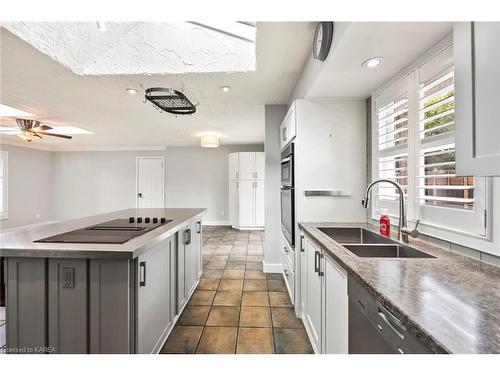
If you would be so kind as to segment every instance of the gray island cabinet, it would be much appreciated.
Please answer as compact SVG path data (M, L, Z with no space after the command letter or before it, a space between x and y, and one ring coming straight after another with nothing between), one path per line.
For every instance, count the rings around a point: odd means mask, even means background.
M7 353L157 353L161 348L177 319L197 285L202 271L202 219L205 209L131 209L75 220L48 224L10 231L0 234L0 256L5 257ZM166 217L174 220L121 244L44 243L32 242L41 238L97 224L112 219L129 217Z

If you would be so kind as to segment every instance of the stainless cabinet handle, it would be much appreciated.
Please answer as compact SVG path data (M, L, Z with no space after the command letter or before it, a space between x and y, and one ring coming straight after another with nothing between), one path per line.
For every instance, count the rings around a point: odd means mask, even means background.
M139 193L137 194L138 198L142 198L142 193Z
M325 254L320 253L318 259L319 259L318 264L318 275L320 276L324 276L324 272L322 271L321 270L321 259L323 259L324 255Z
M305 251L304 246L304 242L303 244L304 239L304 235L301 235L300 238L300 252L304 252Z
M191 229L188 229L184 231L184 243L185 245L189 245L191 242Z
M284 272L285 276L288 276L288 273L286 269L284 269Z
M201 233L202 228L201 221L198 221L197 224L198 224L198 228L197 232L198 234Z
M319 272L319 267L318 263L319 255L320 254L319 251L315 251L314 267L314 271L317 272Z
M141 287L145 287L146 285L146 262L140 262L139 266L140 278L139 286Z
M283 247L285 252L288 253L289 251L287 247L285 246Z
M400 320L398 319L386 309L377 301L377 310L378 314L383 321L402 339L404 339L404 333L406 329Z

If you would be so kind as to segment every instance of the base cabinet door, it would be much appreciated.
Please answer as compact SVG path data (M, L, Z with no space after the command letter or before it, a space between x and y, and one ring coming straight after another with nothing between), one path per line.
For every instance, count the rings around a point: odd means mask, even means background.
M240 180L238 194L239 192L239 227L251 227L255 225L254 210L255 190L254 186L255 182L252 180Z
M322 353L327 354L348 354L348 303L347 280L347 273L335 262L327 257L325 257L324 268L323 299L324 303L323 320L323 348Z
M313 244L309 239L305 239L306 265L306 275L305 279L306 283L306 290L307 296L305 314L305 323L308 330L312 345L316 353L321 353L321 332L322 310L322 281L319 272L319 265L321 253L320 249Z
M255 195L255 226L260 227L264 227L265 223L265 184L263 180L257 180L254 185Z
M171 294L173 290L171 283L170 272L166 272L171 269L172 254L175 252L175 240L173 236L159 243L142 255L138 257L136 266L138 267L136 284L137 298L137 310L136 352L141 354L156 353L160 348L172 323L171 316L172 316L171 309L175 306L171 306Z
M229 181L229 219L231 226L236 227L240 226L239 225L239 181Z

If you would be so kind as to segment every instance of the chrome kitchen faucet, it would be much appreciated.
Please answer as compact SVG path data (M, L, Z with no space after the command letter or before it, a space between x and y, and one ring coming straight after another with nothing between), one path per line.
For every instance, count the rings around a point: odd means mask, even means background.
M368 208L369 199L371 190L373 186L379 183L387 183L391 184L395 187L398 192L399 196L399 212L398 235L398 240L409 244L408 235L414 238L418 237L419 233L417 229L420 220L417 221L414 229L410 231L407 227L404 200L404 194L403 190L399 184L391 180L387 179L379 179L375 180L369 184L366 190L365 197L362 201L363 207Z

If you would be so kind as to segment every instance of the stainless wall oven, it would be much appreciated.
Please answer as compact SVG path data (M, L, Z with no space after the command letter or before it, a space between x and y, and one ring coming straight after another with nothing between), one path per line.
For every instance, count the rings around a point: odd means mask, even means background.
M287 147L284 148L281 154L281 224L282 232L289 243L294 249L295 241L295 205L294 200L295 196L294 192L294 144L290 143Z

